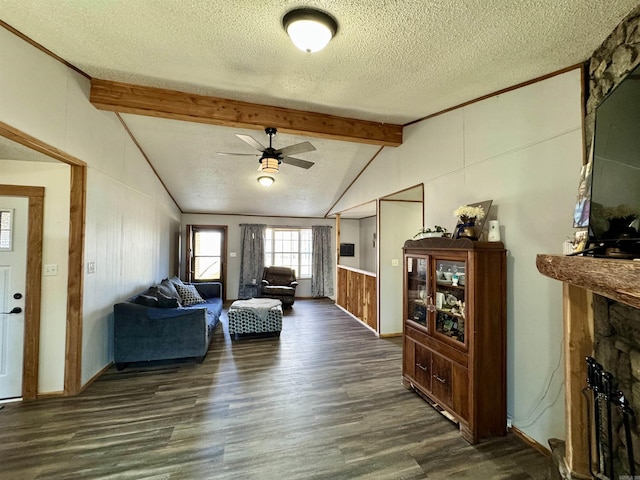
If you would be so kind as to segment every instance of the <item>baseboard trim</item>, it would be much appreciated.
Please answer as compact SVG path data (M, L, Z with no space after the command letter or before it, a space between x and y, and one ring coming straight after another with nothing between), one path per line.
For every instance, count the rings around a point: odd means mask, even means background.
M39 400L42 399L55 398L64 397L65 395L64 391L54 391L56 392L39 393L36 398Z
M552 457L552 453L550 449L545 447L532 438L527 435L516 427L512 426L509 430L517 437L522 441L537 451L550 458Z
M400 333L394 333L380 334L379 337L382 338L393 338L400 337L403 335L402 332L398 332Z

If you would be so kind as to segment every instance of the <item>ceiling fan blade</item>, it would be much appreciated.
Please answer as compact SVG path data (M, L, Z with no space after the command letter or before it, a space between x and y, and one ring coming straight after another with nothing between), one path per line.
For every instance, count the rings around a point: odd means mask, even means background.
M280 160L284 163L307 169L314 165L314 162L312 162L292 157L286 156Z
M242 140L254 148L262 152L266 148L262 145L252 137L248 135L240 134L235 134L238 138Z
M309 142L307 141L293 145L277 150L278 153L285 156L294 154L298 154L313 151L317 149Z
M260 154L240 153L223 152L217 152L218 155L233 156L249 156L258 157L262 155Z

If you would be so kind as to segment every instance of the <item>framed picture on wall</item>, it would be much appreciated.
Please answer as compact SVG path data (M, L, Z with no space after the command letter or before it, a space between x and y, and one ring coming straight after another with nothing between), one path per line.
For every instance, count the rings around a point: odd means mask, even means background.
M584 228L589 226L590 207L591 197L591 181L592 161L587 164L582 166L581 171L577 198L574 210L574 217L573 226L576 228Z

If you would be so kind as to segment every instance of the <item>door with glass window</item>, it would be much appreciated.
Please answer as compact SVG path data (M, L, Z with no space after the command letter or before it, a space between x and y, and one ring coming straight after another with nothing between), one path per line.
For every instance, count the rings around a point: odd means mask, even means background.
M25 327L24 308L25 304L24 293L26 289L27 243L29 199L21 197L0 197L0 383L0 399L18 398L22 396L23 386L24 335Z
M187 271L186 280L189 282L207 282L214 281L223 283L223 292L225 291L224 286L226 274L226 267L225 263L226 251L226 226L217 226L187 225Z

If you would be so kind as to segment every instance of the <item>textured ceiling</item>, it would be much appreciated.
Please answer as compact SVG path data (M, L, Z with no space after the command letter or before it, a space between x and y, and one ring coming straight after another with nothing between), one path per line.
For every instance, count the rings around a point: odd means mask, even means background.
M586 60L622 19L637 4L637 0L359 0L290 1L132 0L128 1L0 0L0 19L93 77L148 85L257 103L390 123L405 123ZM205 126L125 115L125 120L183 211L217 211L229 213L265 213L233 196L215 198L175 178L174 158L160 148L173 135L185 142L173 147L187 157L200 160L201 183L239 184L247 158L237 157L208 174L209 162L224 163L213 152L249 148L232 135L238 130ZM378 149L310 138L319 150L299 156L317 163L308 171L285 166L275 182L287 190L279 192L279 207L268 210L285 215L322 215ZM281 26L282 15L296 6L310 6L329 11L339 22L338 34L324 51L308 55L294 48ZM307 140L301 137L282 138L279 146ZM261 131L247 131L264 144ZM206 183L201 176L216 174ZM334 169L346 162L351 168ZM323 171L322 164L336 162Z

